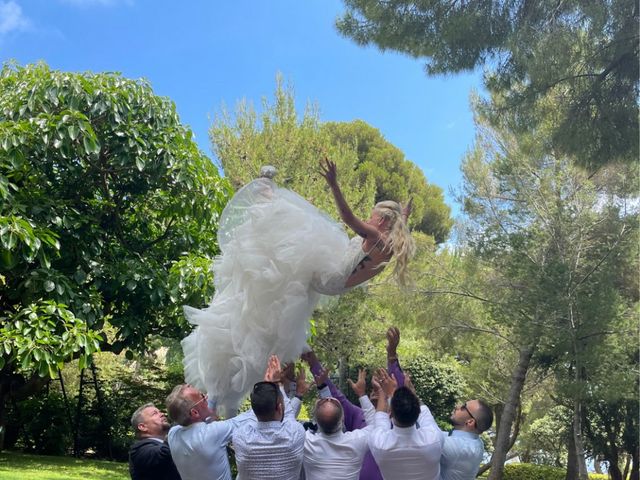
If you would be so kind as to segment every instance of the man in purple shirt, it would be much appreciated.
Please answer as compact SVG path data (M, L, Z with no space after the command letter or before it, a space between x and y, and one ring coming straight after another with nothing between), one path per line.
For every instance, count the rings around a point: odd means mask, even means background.
M332 396L341 402L344 413L344 427L348 431L364 428L366 425L364 414L361 408L350 402L346 397L329 379L327 370L323 368L313 351L303 355L303 359L308 362L310 368L313 375L319 379L321 383L318 388L322 387L322 381L329 388ZM399 387L404 385L404 374L399 363L397 353L397 349L400 339L400 333L398 328L394 327L390 327L387 331L387 370L389 374L394 376ZM384 480L370 451L365 455L360 475L360 480ZM375 403L376 398L372 395L371 401Z

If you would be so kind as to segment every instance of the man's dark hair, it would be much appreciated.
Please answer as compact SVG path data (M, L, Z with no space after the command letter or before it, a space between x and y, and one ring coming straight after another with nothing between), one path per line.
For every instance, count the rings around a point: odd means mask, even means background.
M402 427L408 427L415 424L420 414L420 404L416 395L408 388L403 386L396 389L391 399L391 410L397 426Z
M252 409L259 421L271 421L277 408L280 393L278 386L272 382L259 382L255 384L250 397Z
M490 428L493 422L493 413L489 405L482 400L478 400L479 406L478 410L475 415L476 423L476 430L480 433L484 432Z

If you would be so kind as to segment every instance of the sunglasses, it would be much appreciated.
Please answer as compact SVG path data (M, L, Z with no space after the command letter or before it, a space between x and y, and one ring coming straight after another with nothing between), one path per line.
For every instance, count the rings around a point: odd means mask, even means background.
M332 397L324 397L326 398L321 398L316 401L316 407L328 402L332 403L337 406L341 407L341 403L336 398Z
M477 421L473 414L470 411L467 406L467 402L466 402L462 405L461 405L460 409L466 411L469 416L477 423Z
M206 394L200 393L201 397L198 401L192 404L189 408L189 410L190 410L204 401L207 400L208 396Z

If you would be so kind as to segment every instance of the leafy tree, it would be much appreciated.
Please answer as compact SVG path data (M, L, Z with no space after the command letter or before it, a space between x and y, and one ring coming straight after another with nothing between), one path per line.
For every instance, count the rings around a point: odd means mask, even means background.
M322 129L328 132L332 143L355 148L358 156L358 172L364 178L374 178L376 187L375 202L391 199L404 202L411 196L414 201L413 213L409 220L410 225L416 229L434 237L437 243L443 243L447 238L453 222L450 216L450 208L445 204L441 188L428 182L420 168L405 158L404 153L385 139L379 130L360 120L349 122L329 122L322 125Z
M619 320L617 292L619 288L614 273L630 261L629 248L633 243L635 222L619 208L621 200L608 190L599 175L590 175L565 157L555 155L549 147L550 130L540 129L529 135L523 135L512 128L514 119L505 115L500 125L491 127L480 114L477 119L480 128L476 147L463 162L464 188L462 197L468 221L462 237L485 264L490 267L490 281L483 290L492 315L503 334L519 349L519 359L513 371L511 385L499 423L490 478L500 478L507 451L513 443L511 432L527 372L534 366L543 369L569 367L572 382L578 390L572 391L573 432L578 458L583 458L581 477L585 475L581 419L584 399L579 393L587 380L582 374L585 360L590 354L590 346ZM610 175L615 167L606 169Z
M429 75L453 73L487 67L485 82L490 91L503 94L503 102L491 106L497 116L513 109L521 119L520 127L523 132L548 122L553 126L551 137L556 154L569 156L584 165L596 166L622 159L632 163L638 156L638 91L639 67L638 3L628 0L593 2L565 1L489 1L477 2L396 0L344 0L347 10L337 22L338 31L361 45L374 44L382 50L393 50L427 60L426 70ZM559 100L551 112L545 107L545 98L550 94Z
M340 184L347 200L356 214L367 218L374 204L374 186L371 179L361 177L356 172L358 160L352 146L331 145L329 135L322 130L317 112L311 106L306 109L301 119L298 118L292 89L284 87L281 77L278 77L273 105L263 99L263 111L259 119L253 107L243 102L238 104L234 119L226 110L217 118L210 131L211 141L218 163L235 189L258 177L262 165L273 165L278 169L277 184L292 189L322 210L331 213L334 218L338 217L337 210L318 168L319 162L325 154L337 163Z
M182 336L187 329L180 310L184 300L201 304L213 291L208 266L216 250L216 221L229 193L228 185L194 143L191 132L180 123L172 101L154 95L148 82L129 80L117 74L83 74L52 71L44 63L24 67L8 64L0 72L0 282L0 417L8 397L20 398L40 386L68 360L78 357L81 369L88 365L92 353L99 350L121 351L126 348L144 350L149 335Z

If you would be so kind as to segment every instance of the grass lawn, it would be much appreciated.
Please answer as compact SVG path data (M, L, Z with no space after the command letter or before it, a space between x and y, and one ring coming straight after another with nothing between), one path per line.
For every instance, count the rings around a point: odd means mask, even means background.
M50 456L29 455L11 452L1 452L0 457L0 480L126 480L130 478L128 472L128 465L124 463Z

